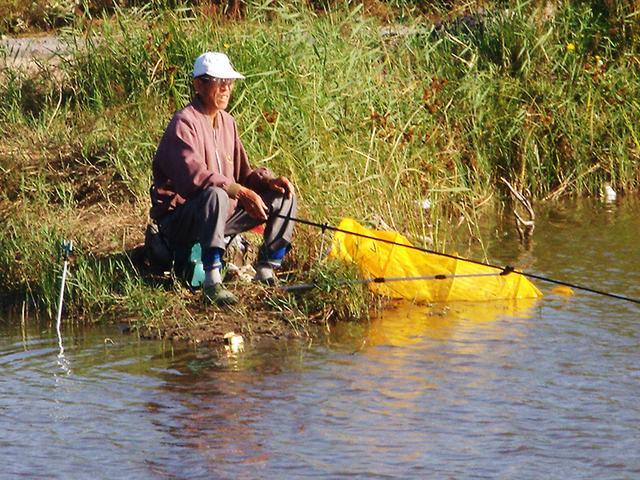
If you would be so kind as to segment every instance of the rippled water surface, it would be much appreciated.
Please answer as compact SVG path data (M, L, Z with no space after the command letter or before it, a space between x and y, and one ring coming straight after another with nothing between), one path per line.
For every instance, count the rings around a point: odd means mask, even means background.
M169 343L141 341L108 328L83 330L68 324L63 332L64 356L60 357L53 324L7 317L0 327L0 478L515 478L640 478L640 305L585 293L566 298L550 293L550 286L538 282L546 297L536 302L442 305L428 308L399 305L366 325L342 323L328 338L311 342L263 341L234 356L203 349L176 348ZM522 249L511 235L490 234L486 247L494 263L512 263L539 274L640 298L639 203L628 200L616 206L588 203L567 204L541 213L530 251Z

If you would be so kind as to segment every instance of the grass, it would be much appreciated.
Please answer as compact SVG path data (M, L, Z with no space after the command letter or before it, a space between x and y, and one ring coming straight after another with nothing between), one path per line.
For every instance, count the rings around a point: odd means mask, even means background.
M64 57L56 71L45 68L35 76L7 70L0 91L0 174L4 188L0 194L0 283L5 291L27 298L50 311L54 308L60 264L56 251L62 238L73 238L79 246L67 308L80 314L96 317L116 311L147 323L176 311L184 319L193 299L183 292L153 289L132 273L129 259L122 255L143 238L152 155L168 119L191 98L189 74L193 59L204 50L224 50L248 79L237 85L230 109L240 125L242 138L254 166L265 164L294 180L301 197L301 217L334 224L344 215L400 230L420 244L430 240L443 249L460 217L471 236L476 235L482 205L489 197L500 198L500 175L539 199L562 194L596 194L605 180L622 192L636 191L640 183L640 133L633 120L638 117L638 17L631 8L610 3L563 2L550 14L543 3L521 1L508 9L485 3L490 13L457 17L435 28L421 17L403 16L404 33L381 36L379 17L368 16L371 6L330 4L329 12L321 13L296 3L248 2L243 21L232 22L188 8L169 10L147 7L126 9L100 19L78 18L65 35L74 52ZM276 302L284 317L309 318L313 309L331 303L337 316L364 317L369 304L360 290L327 297L324 289L303 304L293 299ZM292 263L296 280L338 276L332 265L315 266L322 241L316 231L301 226ZM412 1L389 6L415 12ZM428 212L418 205L427 198L434 205Z

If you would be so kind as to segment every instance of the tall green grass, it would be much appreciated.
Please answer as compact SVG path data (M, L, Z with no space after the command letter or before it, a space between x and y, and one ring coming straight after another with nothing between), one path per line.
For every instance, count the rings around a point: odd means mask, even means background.
M477 206L498 189L501 175L540 199L562 193L595 194L605 180L621 191L637 190L640 180L640 133L635 121L639 112L637 16L634 11L604 3L564 2L549 15L545 2L517 2L506 9L496 2L484 13L435 26L420 17L406 20L399 33L382 35L378 18L368 16L361 4L332 3L324 14L307 8L302 2L248 2L243 21L231 22L190 9L160 10L148 7L129 9L99 22L82 20L65 34L74 53L63 58L59 71L44 70L36 78L10 71L0 88L0 127L3 137L0 159L4 203L21 202L26 212L1 209L2 285L35 292L50 309L55 294L51 274L57 264L51 254L60 238L74 236L75 213L98 203L112 207L108 212L135 215L143 225L154 149L172 113L189 102L192 60L205 50L224 50L248 80L236 84L231 111L236 118L253 165L266 165L294 180L301 197L301 216L333 224L345 215L404 231L419 243L431 238L443 246L450 220L464 216L470 226L477 222ZM87 304L76 298L74 304L108 310L145 287L126 274L126 263L99 270L103 257L117 250L91 251L82 252L84 269L77 286ZM317 236L303 234L299 258L311 258L317 250ZM43 276L35 275L13 260L17 255L33 260ZM34 228L26 216L45 209L49 212ZM420 207L426 198L434 205L429 211Z

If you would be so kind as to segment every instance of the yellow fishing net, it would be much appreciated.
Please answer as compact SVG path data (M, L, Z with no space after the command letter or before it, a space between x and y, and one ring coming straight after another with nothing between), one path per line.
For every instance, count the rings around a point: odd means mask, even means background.
M542 293L524 276L514 273L498 275L502 270L459 259L454 259L401 246L411 245L407 238L397 232L366 229L353 219L344 218L337 229L373 238L366 238L341 232L335 232L331 253L333 257L356 263L365 279L382 278L416 277L446 275L446 279L391 281L380 283L368 283L371 290L379 294L394 298L433 302L462 301L480 301L504 299L532 298L541 297ZM395 244L375 240L382 239ZM475 275L470 278L463 275Z

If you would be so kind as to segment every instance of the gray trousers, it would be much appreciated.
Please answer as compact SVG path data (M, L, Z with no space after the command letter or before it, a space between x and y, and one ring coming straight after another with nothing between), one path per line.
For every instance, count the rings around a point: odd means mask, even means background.
M224 237L247 231L264 222L252 217L238 204L231 217L227 220L229 197L223 189L216 187L209 187L202 190L159 221L158 225L164 236L174 250L189 249L193 243L199 242L203 251L212 248L225 249ZM270 191L259 194L268 208L268 215L264 235L264 247L269 253L291 245L294 223L290 218L295 218L297 210L297 201L295 195L288 199L281 192Z

